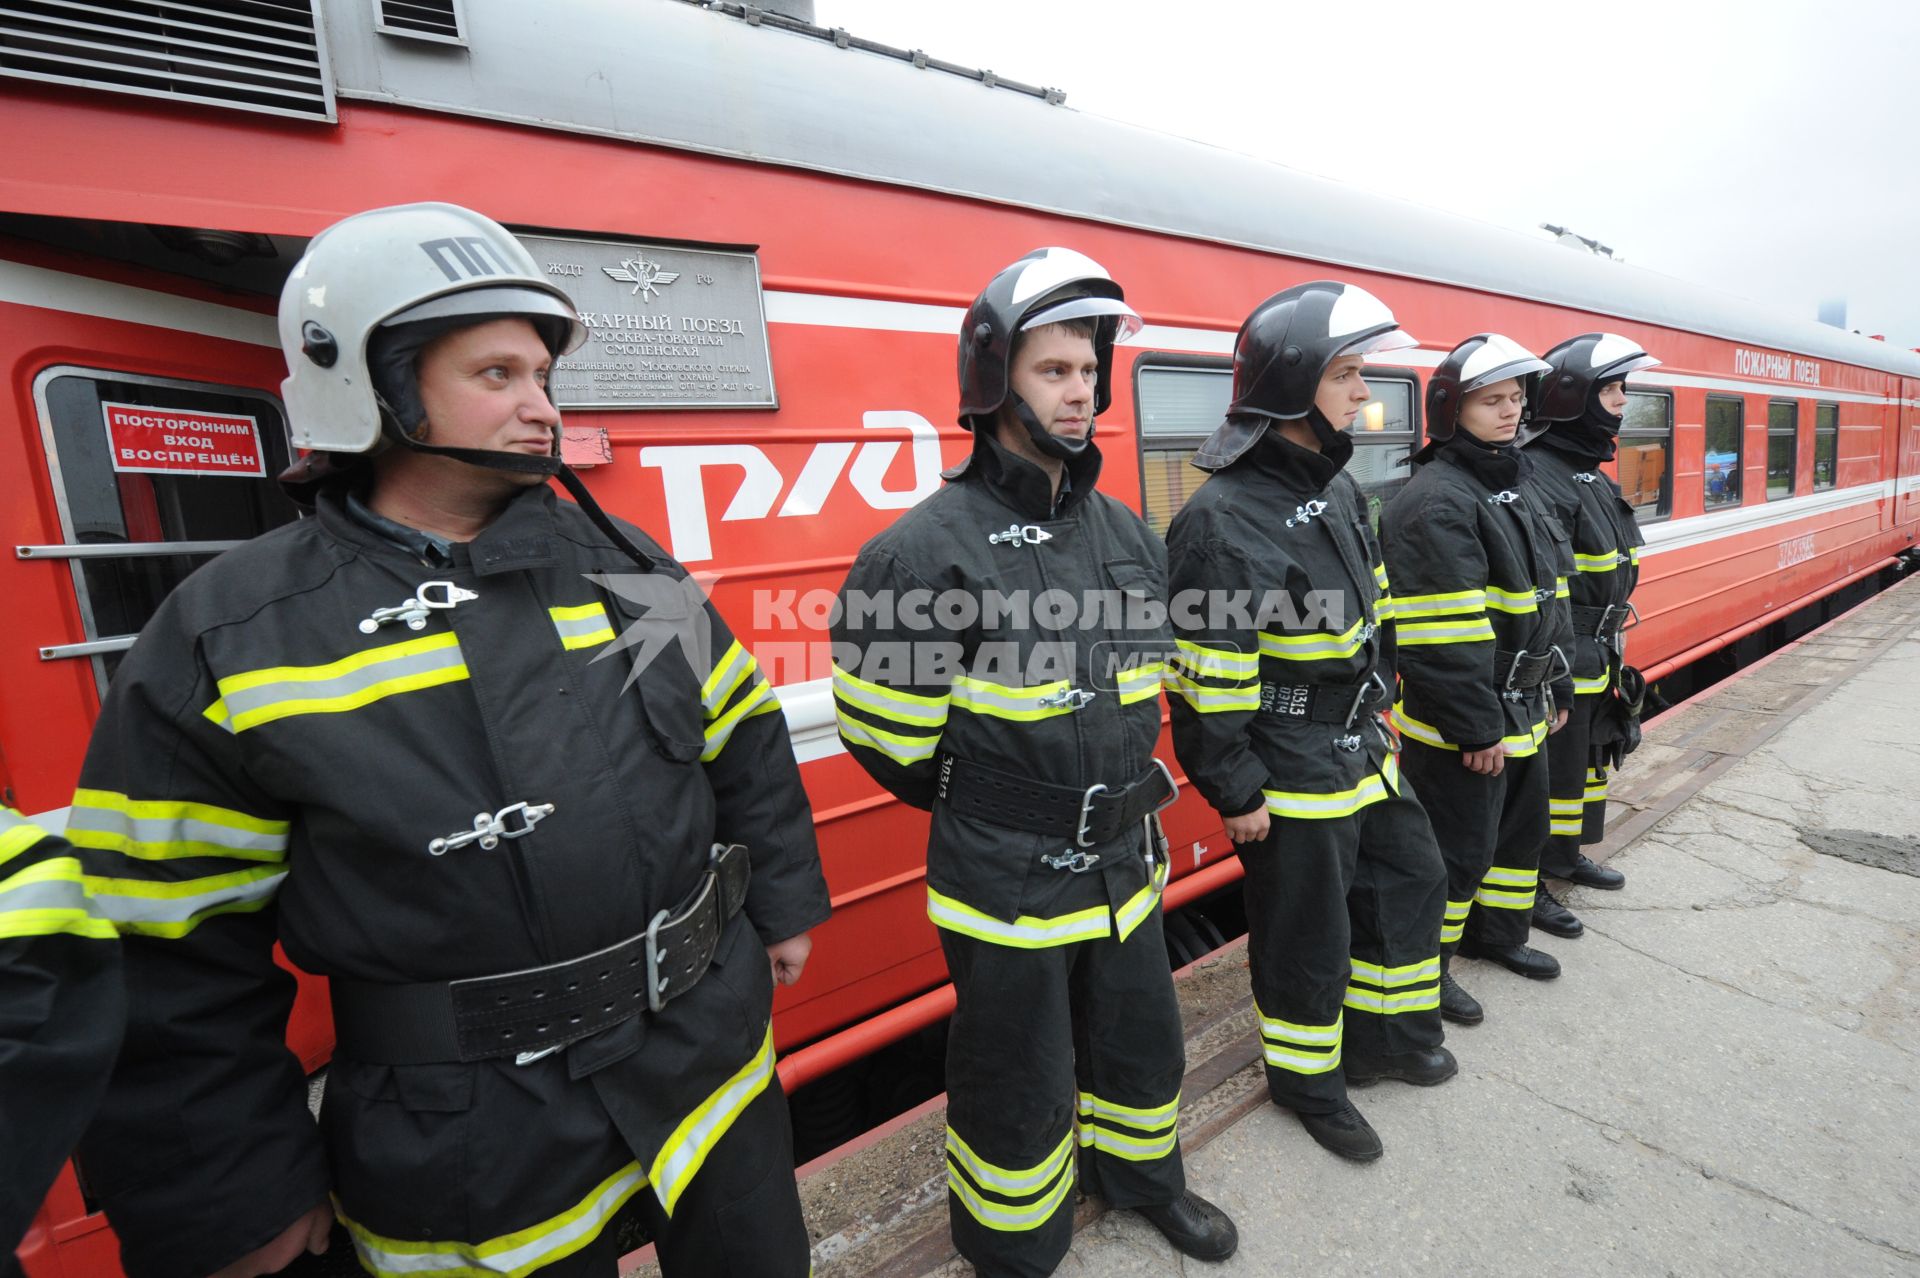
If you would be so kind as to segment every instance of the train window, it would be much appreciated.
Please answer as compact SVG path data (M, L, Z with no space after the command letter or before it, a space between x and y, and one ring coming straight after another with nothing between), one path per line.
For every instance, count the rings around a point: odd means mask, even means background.
M1172 518L1208 476L1187 463L1203 441L1222 421L1231 396L1231 367L1227 361L1213 357L1144 356L1135 365L1135 386L1141 451L1142 506L1146 522L1164 536Z
M1673 431L1672 396L1664 392L1631 391L1628 396L1618 445L1616 469L1623 495L1634 508L1637 519L1644 523L1669 517L1672 510L1672 451Z
M1795 490L1797 459L1797 404L1790 401L1770 401L1768 408L1767 499L1772 500L1791 496Z
M169 591L207 559L247 538L296 518L297 511L274 480L291 458L279 402L256 390L59 366L41 373L34 391L56 486L64 545L33 547L33 557L66 559L71 565L86 641L41 647L43 659L91 658L102 691L123 653Z
M1196 449L1222 421L1231 398L1231 366L1217 357L1143 356L1135 368L1142 460L1143 509L1148 524L1163 535L1173 516L1207 477L1188 463ZM1351 428L1356 450L1348 469L1368 496L1371 517L1377 529L1380 507L1410 478L1407 462L1417 436L1417 382L1405 374L1367 371L1366 380L1374 397Z
M1708 395L1706 403L1705 444L1703 468L1704 505L1708 509L1741 504L1741 470L1743 455L1744 401L1739 398Z
M1816 403L1816 416L1814 436L1813 491L1835 488L1837 482L1838 404Z

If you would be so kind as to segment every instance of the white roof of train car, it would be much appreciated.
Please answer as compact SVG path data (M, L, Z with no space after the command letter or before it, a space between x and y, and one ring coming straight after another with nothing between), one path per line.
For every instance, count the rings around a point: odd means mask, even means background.
M535 6L516 0L465 0L467 50L376 35L369 6L329 6L328 41L340 95L607 136L932 190L1557 304L1920 378L1920 355L1637 267L1568 250L1547 240L1292 170L1285 166L1088 114L945 72L678 3L590 0Z

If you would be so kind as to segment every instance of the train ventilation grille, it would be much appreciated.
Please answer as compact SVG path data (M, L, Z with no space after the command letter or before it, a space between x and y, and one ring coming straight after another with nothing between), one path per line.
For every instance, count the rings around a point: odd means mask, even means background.
M322 55L316 0L18 0L0 0L0 75L245 110L331 121L336 120L331 73Z
M374 0L376 15L376 30L388 35L461 45L466 45L460 0Z

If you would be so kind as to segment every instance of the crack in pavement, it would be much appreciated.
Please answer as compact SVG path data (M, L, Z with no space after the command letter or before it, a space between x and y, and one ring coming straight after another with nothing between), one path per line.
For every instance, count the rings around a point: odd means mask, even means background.
M1518 1079L1494 1070L1482 1070L1475 1073L1510 1085L1545 1105L1601 1130L1602 1134L1609 1130L1622 1132L1640 1146L1707 1179L1728 1185L1744 1193L1792 1212L1811 1222L1836 1228L1858 1241L1885 1250L1907 1261L1920 1262L1920 1252L1870 1234L1841 1220L1826 1218L1752 1182L1714 1170L1704 1163L1655 1143L1628 1128L1593 1116L1544 1094Z

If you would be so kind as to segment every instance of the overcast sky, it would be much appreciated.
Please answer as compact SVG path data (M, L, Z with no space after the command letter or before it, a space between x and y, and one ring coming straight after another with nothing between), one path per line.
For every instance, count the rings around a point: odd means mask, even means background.
M816 22L1025 82L1065 89L1069 107L1196 139L1533 233L1542 221L1570 226L1639 266L1738 293L1812 319L1822 299L1845 298L1848 327L1920 347L1920 4L1910 0L1613 0L1581 5L1502 0L1333 2L1329 0L1105 0L816 0Z

